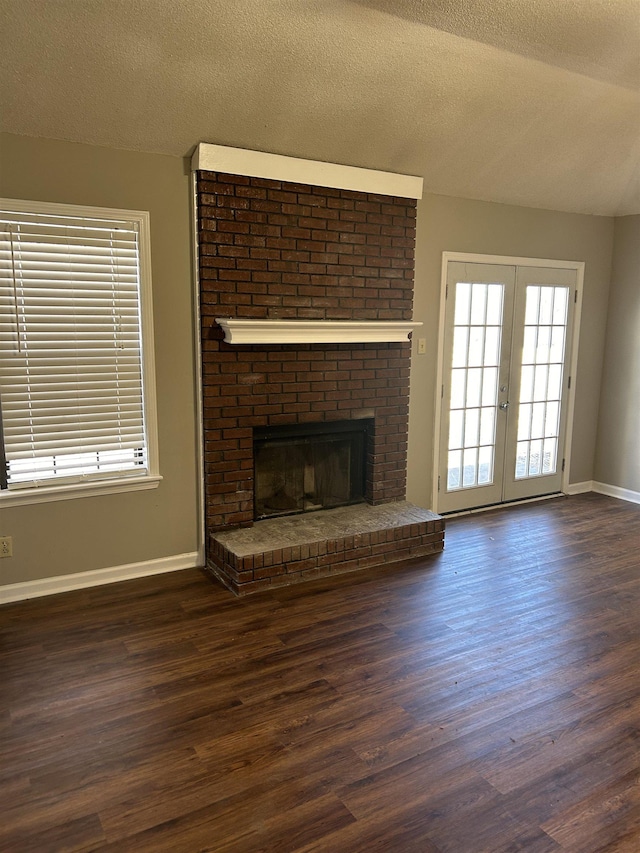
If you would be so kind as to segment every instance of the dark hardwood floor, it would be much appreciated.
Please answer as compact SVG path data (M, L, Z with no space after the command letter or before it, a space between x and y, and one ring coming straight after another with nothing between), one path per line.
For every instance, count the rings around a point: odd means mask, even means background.
M0 756L0 851L97 851L254 853L265 851L295 852L499 853L504 852L639 853L640 841L640 506L596 495L582 495L448 520L445 553L403 566L323 580L238 600L195 569L1 607Z

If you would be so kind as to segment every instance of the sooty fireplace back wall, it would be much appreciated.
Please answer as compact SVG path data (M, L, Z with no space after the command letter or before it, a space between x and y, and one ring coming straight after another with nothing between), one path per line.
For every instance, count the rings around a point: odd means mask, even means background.
M364 419L270 427L263 429L254 429L254 519L308 512L362 502L366 494L366 476L369 438L372 433L373 419Z
M412 308L416 202L410 199L205 171L197 172L197 203L204 419L206 523L209 531L252 525L254 518L254 430L276 426L371 418L373 423L368 441L365 498L371 505L400 500L405 497L410 343L303 344L234 346L226 343L214 317L340 320L411 320Z

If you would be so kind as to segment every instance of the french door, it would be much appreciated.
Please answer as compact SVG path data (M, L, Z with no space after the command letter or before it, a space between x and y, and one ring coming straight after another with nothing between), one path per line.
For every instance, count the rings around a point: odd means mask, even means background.
M447 271L438 490L438 511L449 512L559 492L561 487L569 378L567 370L577 278L576 269L449 261Z

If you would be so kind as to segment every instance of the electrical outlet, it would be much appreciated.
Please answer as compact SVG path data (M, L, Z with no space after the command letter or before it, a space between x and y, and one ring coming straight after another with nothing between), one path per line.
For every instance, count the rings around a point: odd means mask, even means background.
M12 543L12 536L0 536L0 558L11 557L13 556Z

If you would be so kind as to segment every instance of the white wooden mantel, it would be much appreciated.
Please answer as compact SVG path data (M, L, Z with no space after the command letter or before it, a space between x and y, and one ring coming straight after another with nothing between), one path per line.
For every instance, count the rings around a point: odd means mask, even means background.
M225 342L232 344L289 344L312 343L349 343L400 342L408 340L411 332L422 325L422 322L410 321L347 321L265 320L228 318L216 318L216 322L220 325L225 334Z

